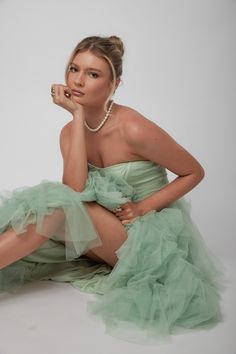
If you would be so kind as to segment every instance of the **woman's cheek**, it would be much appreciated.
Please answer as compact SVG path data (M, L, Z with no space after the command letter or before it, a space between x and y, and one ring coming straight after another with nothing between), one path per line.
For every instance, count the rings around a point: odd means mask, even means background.
M105 92L103 87L97 87L92 89L91 89L87 91L89 94L94 96L94 98L103 98L104 96L104 94Z

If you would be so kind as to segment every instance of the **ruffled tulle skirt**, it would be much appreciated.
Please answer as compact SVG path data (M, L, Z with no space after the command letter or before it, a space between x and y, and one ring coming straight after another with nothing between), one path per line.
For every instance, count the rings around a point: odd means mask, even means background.
M0 292L15 292L26 283L38 280L49 280L66 282L83 291L95 294L95 300L88 302L88 311L92 314L101 316L106 326L106 332L116 337L135 342L141 342L152 339L168 340L170 334L197 328L208 328L222 320L220 305L220 293L223 288L224 266L207 247L198 229L191 218L191 205L187 199L182 198L159 212L152 211L123 226L127 229L128 238L116 252L118 260L114 267L96 262L83 255L87 250L103 244L86 209L84 202L94 201L111 210L132 199L134 190L124 179L110 175L102 175L97 171L91 171L89 176L85 190L80 193L59 182L43 181L34 187L23 187L10 191L0 192L0 234L12 227L20 237L26 231L29 224L36 223L36 232L47 237L48 241L31 254L0 270Z

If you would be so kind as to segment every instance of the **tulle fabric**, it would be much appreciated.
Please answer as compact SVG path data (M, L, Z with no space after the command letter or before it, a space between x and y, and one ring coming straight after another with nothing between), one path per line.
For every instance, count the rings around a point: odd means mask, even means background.
M30 187L23 187L17 188L12 191L2 191L0 195L0 234L9 228L13 228L17 234L21 235L26 232L28 224L36 224L36 232L43 236L50 238L56 241L64 241L66 249L66 260L70 261L76 258L91 248L102 245L100 237L85 207L84 202L88 202L95 201L100 204L111 210L130 199L134 189L124 181L118 177L108 175L102 177L96 170L89 174L85 190L82 192L76 192L71 188L59 182L55 182L44 180L38 185Z
M224 266L207 247L197 227L191 218L191 204L186 198L182 198L158 212L153 210L143 216L138 217L131 223L124 226L127 230L128 238L116 252L118 260L113 268L106 264L99 264L83 255L89 249L102 244L101 240L86 209L84 202L95 201L111 210L130 200L138 200L161 188L167 183L165 170L150 163L141 161L131 164L120 164L107 169L91 168L89 174L85 190L81 193L75 191L59 182L42 181L38 186L17 188L11 192L2 192L0 196L0 234L12 226L19 236L23 234L30 223L35 223L37 232L48 237L48 241L34 252L0 271L0 292L13 292L27 282L38 280L50 280L66 282L83 291L95 294L95 300L88 302L88 310L91 315L99 315L104 321L106 332L113 336L132 342L140 342L169 340L171 334L196 328L204 328L213 326L222 319L220 307L220 292L223 288L224 278Z
M119 260L111 272L103 283L104 296L96 296L96 301L89 301L88 306L89 314L101 314L106 326L106 332L115 337L141 343L171 340L168 335L196 328L208 328L223 320L220 305L220 292L224 287L224 279L223 264L210 251L206 246L196 226L191 221L189 214L191 206L190 202L182 198L171 207L163 209L159 212L152 211L142 217L137 218L133 223L127 226L129 237L116 253Z
M99 286L103 279L113 268L106 264L98 264L82 255L91 248L102 245L100 237L86 209L84 202L95 201L111 210L130 200L134 189L122 179L118 177L109 175L103 176L97 171L90 171L87 181L86 186L83 192L77 192L60 182L44 180L37 185L30 187L20 187L10 191L6 190L0 192L0 234L12 227L18 236L22 236L27 230L28 225L35 224L37 233L48 238L47 242L29 255L14 263L0 270L0 292L14 293L26 283L36 280L52 280L64 282L69 282L76 287L88 292L103 293Z

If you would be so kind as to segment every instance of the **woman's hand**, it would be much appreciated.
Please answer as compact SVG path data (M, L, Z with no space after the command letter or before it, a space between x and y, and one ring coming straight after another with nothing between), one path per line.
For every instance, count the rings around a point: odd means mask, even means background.
M79 114L82 110L83 112L83 106L79 104L73 100L73 96L71 91L67 86L59 84L53 84L51 87L51 94L54 103L62 107L67 110L74 115L77 111Z
M142 215L139 203L130 202L126 202L126 203L120 206L120 208L114 209L112 212L121 220L122 224L126 224L131 222L134 221L137 216L142 216Z

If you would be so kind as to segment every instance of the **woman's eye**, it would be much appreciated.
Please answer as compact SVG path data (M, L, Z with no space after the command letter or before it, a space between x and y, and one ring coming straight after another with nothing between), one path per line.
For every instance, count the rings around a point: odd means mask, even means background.
M76 70L76 68L72 66L70 66L69 69L70 71L75 72Z
M98 78L98 74L96 73L90 73L94 79L97 79Z

